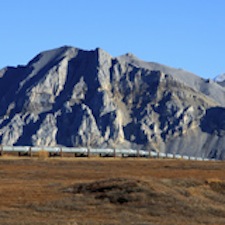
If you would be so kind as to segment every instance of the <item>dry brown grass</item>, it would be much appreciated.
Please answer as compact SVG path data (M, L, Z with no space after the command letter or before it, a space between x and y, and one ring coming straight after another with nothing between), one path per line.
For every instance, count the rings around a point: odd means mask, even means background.
M49 156L49 155L48 151L43 150L39 150L41 151L38 151L37 155L39 159L44 160L48 158Z
M177 160L119 159L100 159L96 158L82 159L75 158L65 159L48 159L42 160L25 158L17 159L11 158L0 158L0 194L1 198L0 205L0 224L7 225L11 224L22 225L58 224L83 225L129 224L142 225L162 225L211 224L220 225L225 224L225 162L196 162Z

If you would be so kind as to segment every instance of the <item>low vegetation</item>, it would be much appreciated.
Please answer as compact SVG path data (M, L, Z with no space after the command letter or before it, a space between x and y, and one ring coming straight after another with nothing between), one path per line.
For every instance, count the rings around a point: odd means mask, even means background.
M75 158L51 159L39 160L39 158L29 159L19 158L0 158L0 177L1 181L0 190L1 195L0 208L0 224L33 225L47 224L86 225L120 225L124 224L147 225L171 225L224 224L225 218L225 162L202 162L178 160L123 159Z

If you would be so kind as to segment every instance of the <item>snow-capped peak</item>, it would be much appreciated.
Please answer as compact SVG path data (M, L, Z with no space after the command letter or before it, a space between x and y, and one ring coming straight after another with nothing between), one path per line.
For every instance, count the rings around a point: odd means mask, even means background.
M225 73L221 74L215 77L214 80L216 82L221 82L225 81Z

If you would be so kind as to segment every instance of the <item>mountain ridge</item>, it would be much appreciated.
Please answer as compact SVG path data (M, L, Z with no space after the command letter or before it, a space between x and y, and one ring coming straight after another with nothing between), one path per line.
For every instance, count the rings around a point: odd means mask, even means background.
M2 144L17 145L43 145L88 146L130 148L140 148L149 149L161 152L184 153L189 155L219 158L225 158L225 153L223 149L225 130L223 123L223 117L220 116L221 123L216 120L217 114L223 115L225 103L225 88L213 81L206 80L186 71L176 69L156 63L145 62L130 53L117 57L113 57L108 53L99 48L89 51L69 46L64 46L60 48L42 52L36 56L25 66L9 67L0 70L0 102L2 106L0 110L0 140Z

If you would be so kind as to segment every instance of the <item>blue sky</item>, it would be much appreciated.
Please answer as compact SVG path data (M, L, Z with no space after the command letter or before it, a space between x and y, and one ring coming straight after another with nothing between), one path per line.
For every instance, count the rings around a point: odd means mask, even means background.
M157 62L177 68L185 69L205 78L212 78L217 75L225 72L225 0L116 0L112 1L100 0L0 0L0 68L10 65L25 64L39 52L65 45L69 45L89 50L100 47L108 52L113 56L117 56L129 52L144 60L149 61Z

